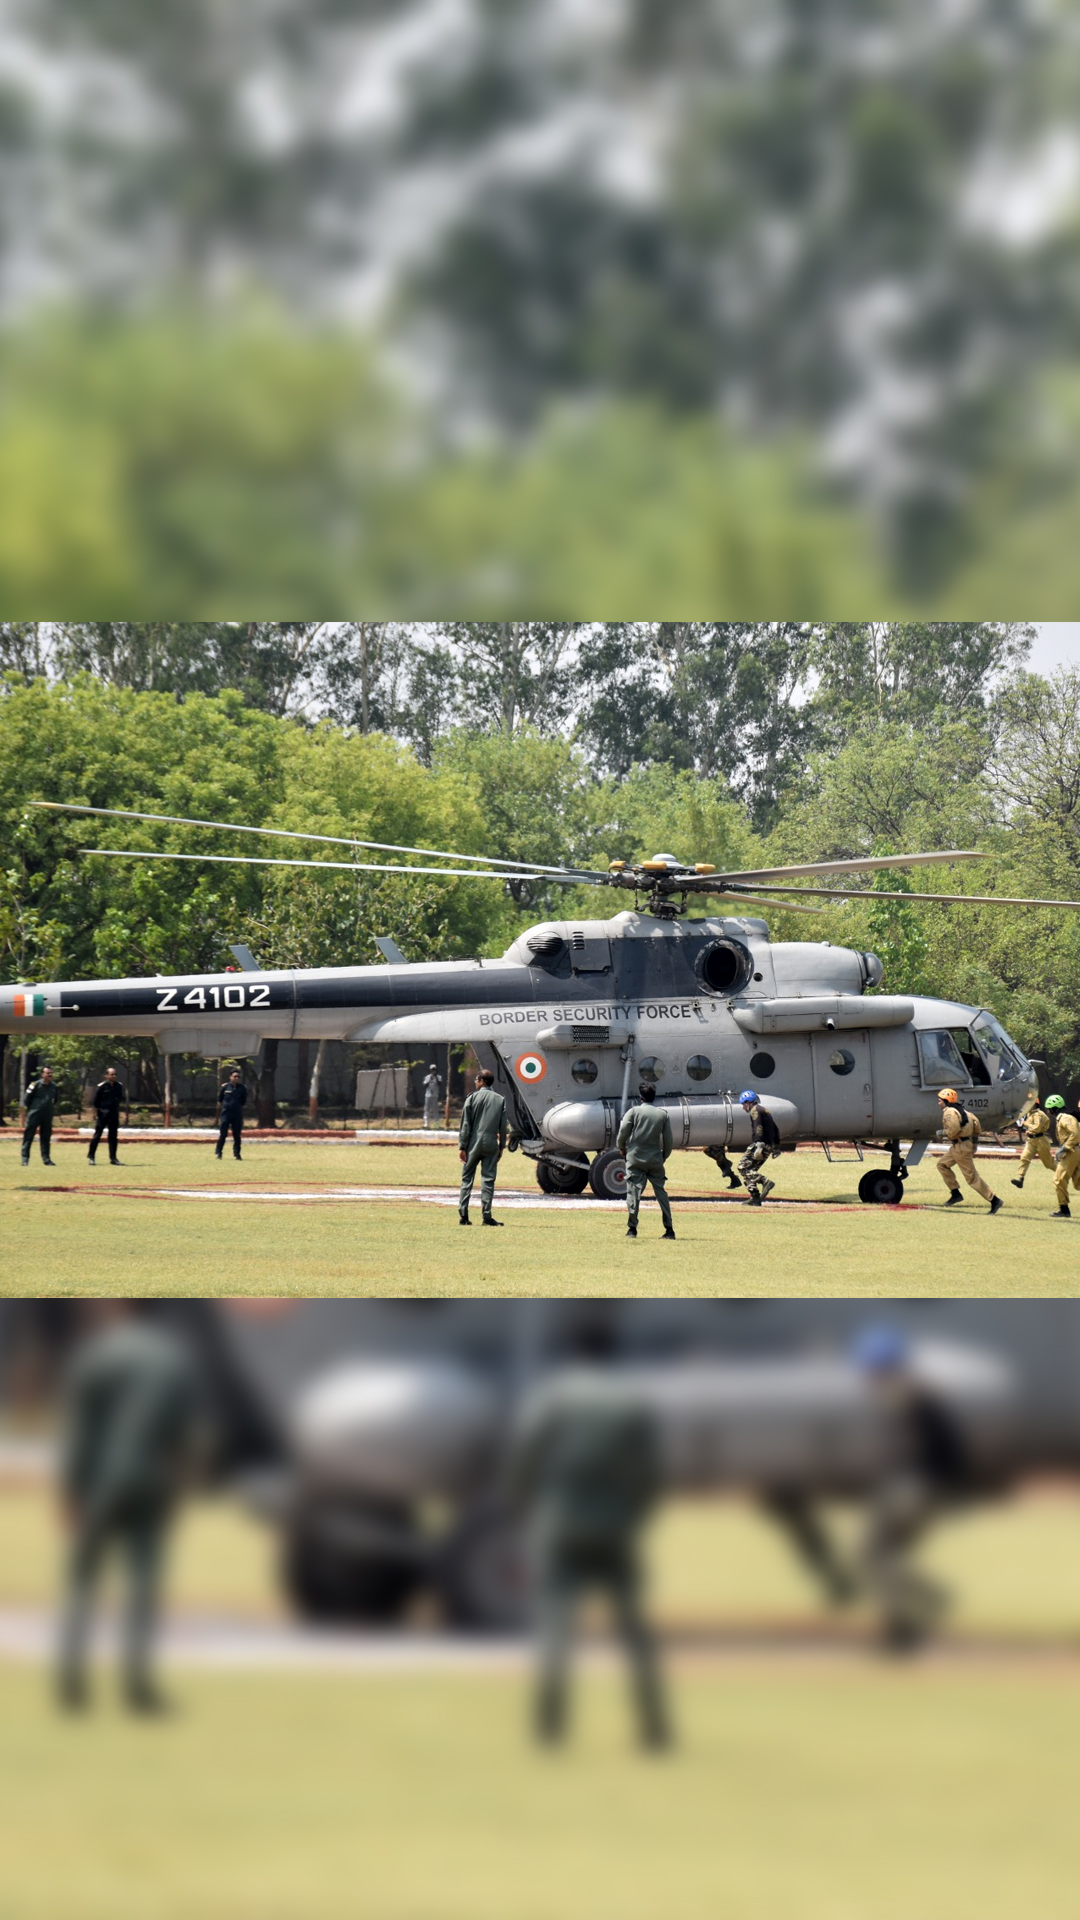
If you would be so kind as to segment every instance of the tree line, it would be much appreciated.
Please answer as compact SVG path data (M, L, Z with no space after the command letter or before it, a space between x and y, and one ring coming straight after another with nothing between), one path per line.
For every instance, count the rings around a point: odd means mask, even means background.
M36 812L32 798L176 813L514 859L599 866L664 850L726 868L951 846L984 849L987 859L958 870L946 891L1080 898L1080 672L1062 670L1048 680L1025 670L1030 629L1001 623L333 623L92 623L10 624L0 629L0 960L6 980L197 970L227 965L229 942L245 940L265 966L376 961L375 936L390 932L411 959L500 952L522 926L566 913L607 911L607 897L543 884L122 861L85 848L246 852L243 836ZM1052 909L952 907L880 899L872 882L850 903L826 903L819 919L770 912L774 938L824 938L881 952L889 991L932 992L990 1007L1057 1079L1080 1080L1080 916Z

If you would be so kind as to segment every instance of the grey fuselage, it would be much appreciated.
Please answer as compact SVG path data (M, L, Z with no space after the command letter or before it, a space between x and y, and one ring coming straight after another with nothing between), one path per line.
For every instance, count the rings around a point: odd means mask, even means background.
M668 920L623 911L607 921L549 922L519 936L501 959L58 983L0 990L0 1027L10 1033L152 1035L163 1052L200 1052L210 1057L253 1052L265 1038L386 1042L469 1041L483 1051L511 1098L517 1130L541 1148L585 1154L612 1145L624 1101L645 1073L671 1112L676 1146L743 1145L749 1133L738 1095L751 1085L761 1093L787 1139L930 1138L938 1128L938 1091L947 1081L990 1129L1012 1121L1035 1082L1034 1070L988 1015L977 1008L938 1000L867 993L882 977L876 956L822 943L772 943L760 918Z

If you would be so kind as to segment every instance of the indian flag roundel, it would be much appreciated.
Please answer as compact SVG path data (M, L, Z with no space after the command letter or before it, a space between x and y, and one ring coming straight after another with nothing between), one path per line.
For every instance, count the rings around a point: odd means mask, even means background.
M515 1072L522 1081L528 1083L538 1082L546 1075L547 1063L543 1056L534 1052L527 1052L518 1057L515 1063Z

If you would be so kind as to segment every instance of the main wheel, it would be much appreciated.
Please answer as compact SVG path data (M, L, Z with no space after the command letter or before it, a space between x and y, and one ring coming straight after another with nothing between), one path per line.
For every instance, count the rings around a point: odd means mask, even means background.
M404 1514L380 1512L363 1515L355 1508L321 1506L298 1517L285 1540L282 1573L287 1595L298 1613L311 1620L325 1622L388 1622L399 1617L421 1581L416 1557L365 1544L356 1537L358 1524L362 1535L364 1519L403 1525L403 1546L412 1527Z
M599 1154L594 1158L588 1173L588 1181L595 1196L601 1199L625 1200L626 1184L626 1164L622 1153L616 1149L609 1149Z
M543 1192L553 1195L577 1195L583 1193L589 1182L589 1169L587 1165L575 1166L540 1161L536 1168L538 1184Z
M449 1622L460 1628L488 1633L515 1632L523 1626L528 1612L528 1583L525 1550L520 1525L503 1507L493 1503L468 1511L449 1535L437 1566L436 1581Z
M858 1189L860 1200L868 1204L898 1205L903 1198L903 1185L899 1176L887 1170L874 1169L866 1171L860 1180Z

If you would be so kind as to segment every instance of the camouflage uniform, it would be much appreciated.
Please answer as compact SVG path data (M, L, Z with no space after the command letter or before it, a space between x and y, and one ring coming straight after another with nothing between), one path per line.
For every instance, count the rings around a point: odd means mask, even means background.
M140 1321L126 1318L90 1337L78 1355L69 1378L60 1486L70 1518L71 1530L60 1638L59 1679L61 1697L67 1704L80 1705L85 1695L85 1672L93 1590L104 1559L115 1549L126 1565L127 1605L122 1634L122 1665L127 1702L137 1709L154 1703L149 1654L156 1624L161 1567L168 1527L193 1450L196 1409L196 1383L188 1351L174 1336Z
M511 1480L515 1500L529 1510L539 1661L534 1717L536 1737L551 1742L564 1737L568 1714L568 1671L574 1618L579 1601L588 1590L599 1590L607 1598L630 1666L639 1734L644 1745L668 1745L670 1732L655 1645L642 1606L638 1534L658 1495L660 1480L659 1441L653 1416L620 1381L585 1369L546 1384L527 1405L513 1450Z

